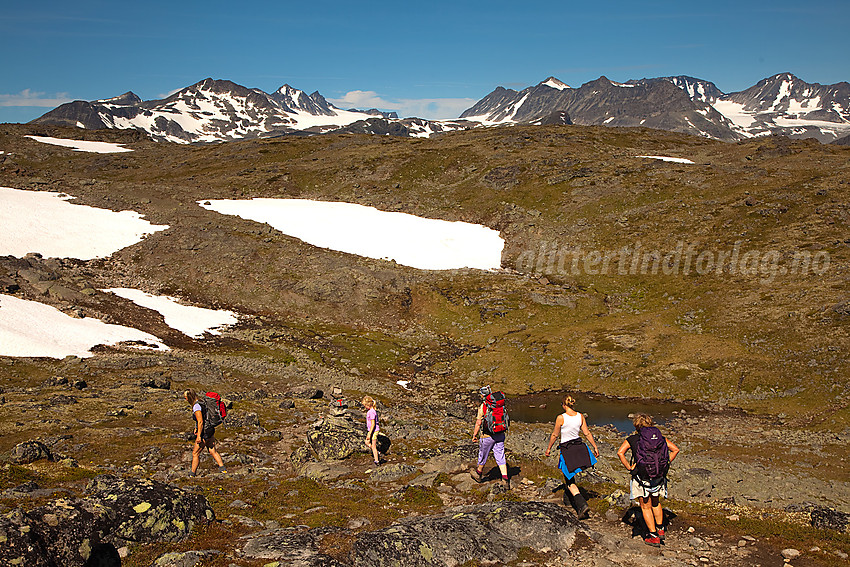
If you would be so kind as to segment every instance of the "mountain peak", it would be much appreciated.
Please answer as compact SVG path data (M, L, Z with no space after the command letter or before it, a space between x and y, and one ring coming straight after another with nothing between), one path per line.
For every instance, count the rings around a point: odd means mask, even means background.
M547 86L559 90L570 89L571 87L567 84L561 81L553 76L552 75L537 85L539 86Z
M137 95L131 91L127 91L127 92L112 98L96 100L95 103L107 104L125 106L133 105L141 103L142 99Z

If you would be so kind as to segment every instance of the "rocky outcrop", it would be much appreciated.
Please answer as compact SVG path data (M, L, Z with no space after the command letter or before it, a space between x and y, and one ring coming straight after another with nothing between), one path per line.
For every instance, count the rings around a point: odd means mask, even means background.
M516 559L521 548L530 548L536 550L569 550L575 540L577 521L561 507L551 503L533 502L505 502L449 509L444 515L410 518L383 530L360 534L353 545L352 554L355 558L354 565L363 566L403 565L410 566L456 565L471 561L505 563Z
M53 457L49 449L44 443L37 441L27 441L17 444L11 451L8 460L15 464L28 464L42 459L53 460Z
M345 459L358 452L367 452L364 442L366 432L362 423L355 422L351 415L344 411L334 412L318 423L314 427L307 435L307 441L319 459L324 460L340 460ZM379 452L386 453L390 445L390 438L379 432L377 445Z
M321 528L305 531L294 528L267 530L244 537L242 555L247 558L279 561L279 565L292 565L304 567L345 565L378 567L383 566L423 567L450 566L476 561L487 563L502 564L515 560L523 548L546 552L567 552L576 540L577 521L557 504L538 502L505 502L459 507L439 515L408 518L381 530L356 534L341 529ZM329 534L354 538L350 553L344 558L334 558L320 552L322 539Z
M0 564L42 567L70 567L88 565L108 566L121 564L116 549L129 543L147 543L161 541L181 541L187 537L195 524L213 520L215 516L205 497L154 481L124 479L105 474L92 480L86 489L87 497L79 499L59 499L25 512L19 509L0 517Z
M195 524L214 520L215 514L204 496L181 490L166 484L149 480L129 480L110 475L104 475L91 480L86 490L92 499L108 505L113 526L111 534L112 539L131 542L168 541L181 541L187 537Z

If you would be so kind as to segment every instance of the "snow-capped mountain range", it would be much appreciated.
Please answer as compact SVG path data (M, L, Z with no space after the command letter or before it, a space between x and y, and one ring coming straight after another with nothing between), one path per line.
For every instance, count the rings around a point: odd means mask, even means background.
M143 101L131 92L109 99L65 103L32 122L94 129L101 128L141 129L156 139L181 143L212 142L293 134L317 134L335 131L425 137L446 131L509 124L574 124L656 128L730 141L771 134L782 134L797 138L816 138L826 143L850 135L850 84L844 82L833 85L809 84L786 72L763 80L747 90L726 94L709 81L683 76L633 80L620 84L603 77L574 88L553 77L520 91L499 87L462 113L458 120L430 120L398 117L395 113L337 108L317 92L309 95L286 84L272 94L224 80L206 79L159 100Z

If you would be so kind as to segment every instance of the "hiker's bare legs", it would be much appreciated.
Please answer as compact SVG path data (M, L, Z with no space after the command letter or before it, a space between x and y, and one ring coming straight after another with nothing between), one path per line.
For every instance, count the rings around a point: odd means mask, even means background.
M650 533L655 533L657 526L661 526L663 521L663 511L660 504L660 499L656 494L649 497L640 497L639 502L642 514L647 527Z
M568 489L570 493L574 496L575 496L581 493L576 483L572 482L571 481L568 485Z
M370 449L373 455L373 460L375 463L379 463L379 453L377 449L377 435L373 435L371 439L366 439L365 446Z
M199 465L200 455L203 450L204 446L203 441L195 442L193 447L192 456L191 470L193 474L197 471Z
M215 438L211 437L205 441L208 451L215 461L220 468L224 466L223 461L220 455L215 448Z
M502 477L505 478L508 476L508 469L507 464L502 464L504 465L498 465L501 473Z
M220 468L224 467L222 458L215 448L215 438L209 438L195 443L193 449L191 470L193 474L197 471L199 464L200 456L204 448L206 448L217 464Z

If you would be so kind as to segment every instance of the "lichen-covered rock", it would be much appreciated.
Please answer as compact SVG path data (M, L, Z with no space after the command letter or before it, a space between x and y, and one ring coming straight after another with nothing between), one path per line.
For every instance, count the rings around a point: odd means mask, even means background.
M25 512L19 509L0 517L0 565L35 567L119 567L120 562L115 543L148 543L156 541L178 541L186 538L195 524L213 520L215 516L205 497L154 481L126 479L105 475L92 479L87 488L88 497L81 499L59 499Z
M455 566L469 561L490 562L502 564L515 560L521 548L531 548L538 551L546 549L568 551L575 540L576 520L558 505L538 502L503 502L474 506L468 506L452 509L442 515L409 518L382 530L358 534L351 551L355 566L377 566L432 567L436 565Z
M19 509L0 518L0 564L7 565L62 567L87 566L107 567L121 565L114 546L107 541L112 524L108 509L93 501L59 499L24 513Z
M101 475L90 481L86 489L89 498L99 502L109 509L113 525L110 536L113 541L126 542L181 541L188 536L194 525L215 520L215 514L204 496L186 491L157 481L120 478L112 475Z
M280 564L292 567L342 567L344 564L337 561L331 557L319 552L317 538L313 531L300 531L296 528L283 528L274 530L268 530L242 537L247 541L242 550L243 557L254 559L280 560Z
M316 428L307 433L307 441L319 459L324 460L340 460L345 459L356 453L368 453L364 442L366 433L364 424L356 423L348 417L327 416ZM378 450L382 453L386 453L390 445L390 439L379 431L377 444Z
M205 558L219 554L219 551L211 550L205 550L201 551L175 552L166 553L157 558L154 563L154 567L195 567L201 564Z
M46 445L38 441L27 441L17 444L11 451L9 457L10 462L17 464L28 464L43 459L52 460L52 454Z
M37 534L35 523L32 519L26 516L19 510L15 510L7 514L0 516L0 564L12 567L50 567L51 565L47 551Z
M850 526L850 514L844 513L828 507L816 505L810 510L812 526L821 529L828 529L843 532L847 531Z

